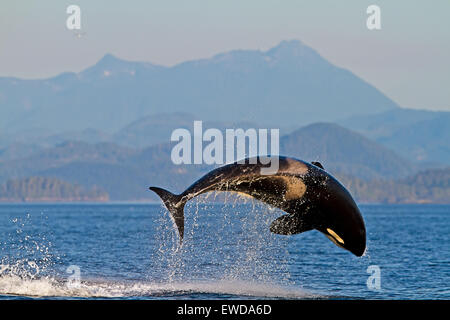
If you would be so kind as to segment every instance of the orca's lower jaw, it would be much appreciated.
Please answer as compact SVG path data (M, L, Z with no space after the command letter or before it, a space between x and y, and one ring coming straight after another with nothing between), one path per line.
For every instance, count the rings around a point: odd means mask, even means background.
M366 231L364 223L361 217L361 220L357 219L353 220L351 225L350 221L347 222L353 227L349 228L345 228L344 237L345 235L346 242L343 247L347 250L354 254L355 256L360 257L365 253L366 247Z
M366 249L365 239L364 242L362 242L356 245L346 249L353 253L355 256L360 257L365 253Z
M331 223L326 226L322 225L316 229L322 233L331 241L337 246L350 252L356 256L359 257L363 255L366 249L366 235L365 228L351 228L353 229L346 228L342 228L342 224L340 227Z
M361 235L361 236L355 239L353 239L349 241L348 242L344 248L354 254L355 256L360 257L365 253L366 247L366 241L365 230L360 231Z

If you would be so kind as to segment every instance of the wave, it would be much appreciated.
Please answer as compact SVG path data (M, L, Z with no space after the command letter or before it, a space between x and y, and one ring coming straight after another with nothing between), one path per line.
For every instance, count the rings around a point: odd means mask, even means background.
M203 297L209 299L213 298L236 297L252 298L313 299L325 298L325 296L311 293L301 289L273 284L261 283L250 281L222 280L212 281L167 282L169 283L145 281L89 280L84 280L77 283L68 283L67 281L49 277L38 278L34 279L11 275L0 275L0 296L39 298L110 298L165 299L188 298L193 297L197 299Z
M9 246L5 248L5 254L0 260L0 298L20 299L25 298L43 298L82 299L86 298L141 299L231 299L245 298L250 299L319 299L328 297L306 291L287 282L283 251L286 240L272 237L261 236L260 228L265 228L276 212L269 215L264 220L247 218L238 220L238 226L246 225L247 236L237 244L231 239L223 239L230 242L225 247L236 248L232 253L222 250L223 255L214 254L200 261L199 246L190 246L188 242L194 238L195 228L201 228L196 222L201 207L197 204L193 204L192 217L194 227L186 233L185 245L180 249L178 245L178 238L173 238L173 227L167 216L161 215L158 221L158 229L155 248L159 248L154 257L152 267L149 271L153 277L148 278L149 273L144 273L141 280L130 280L126 278L88 278L83 276L80 281L73 282L75 276L79 277L80 273L67 267L65 276L58 268L64 260L53 248L52 241L47 236L51 231L37 234L31 233L29 227L34 224L29 215L23 219L14 219L16 230L7 236ZM232 216L224 212L226 221L222 235L231 232L245 232L233 224ZM231 265L224 270L218 268L224 264L224 256ZM202 246L216 245L216 237ZM249 211L259 216L259 212L253 205ZM274 246L279 241L280 245Z

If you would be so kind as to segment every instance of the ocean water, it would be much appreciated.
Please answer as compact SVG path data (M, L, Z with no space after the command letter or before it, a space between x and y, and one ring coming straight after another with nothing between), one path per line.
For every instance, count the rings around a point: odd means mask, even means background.
M39 204L0 205L0 299L26 299L30 298L67 299L79 298L84 299L112 298L117 299L450 299L450 205L360 205L366 225L368 244L366 253L359 258L336 246L318 231L310 231L299 235L285 236L271 234L268 228L271 222L282 213L257 202L237 203L230 201L219 204L200 198L189 203L185 210L186 229L184 244L180 246L177 234L166 210L159 204Z

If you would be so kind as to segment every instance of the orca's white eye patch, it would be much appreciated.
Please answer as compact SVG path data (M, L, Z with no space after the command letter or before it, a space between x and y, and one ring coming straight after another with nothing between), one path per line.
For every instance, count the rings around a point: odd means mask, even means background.
M330 236L331 236L337 241L342 244L344 244L344 240L337 235L332 229L328 228L326 229Z

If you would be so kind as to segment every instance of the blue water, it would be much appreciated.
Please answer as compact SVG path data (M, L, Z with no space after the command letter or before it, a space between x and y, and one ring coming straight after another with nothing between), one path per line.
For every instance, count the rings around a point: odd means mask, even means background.
M364 256L359 258L336 246L316 230L293 236L272 235L268 229L269 224L282 213L255 202L215 204L201 199L187 205L185 240L183 246L179 247L177 234L167 213L159 204L76 204L0 205L0 299L19 299L33 297L60 298L179 299L259 299L446 299L450 299L450 205L364 205L360 207L366 223L368 248Z

